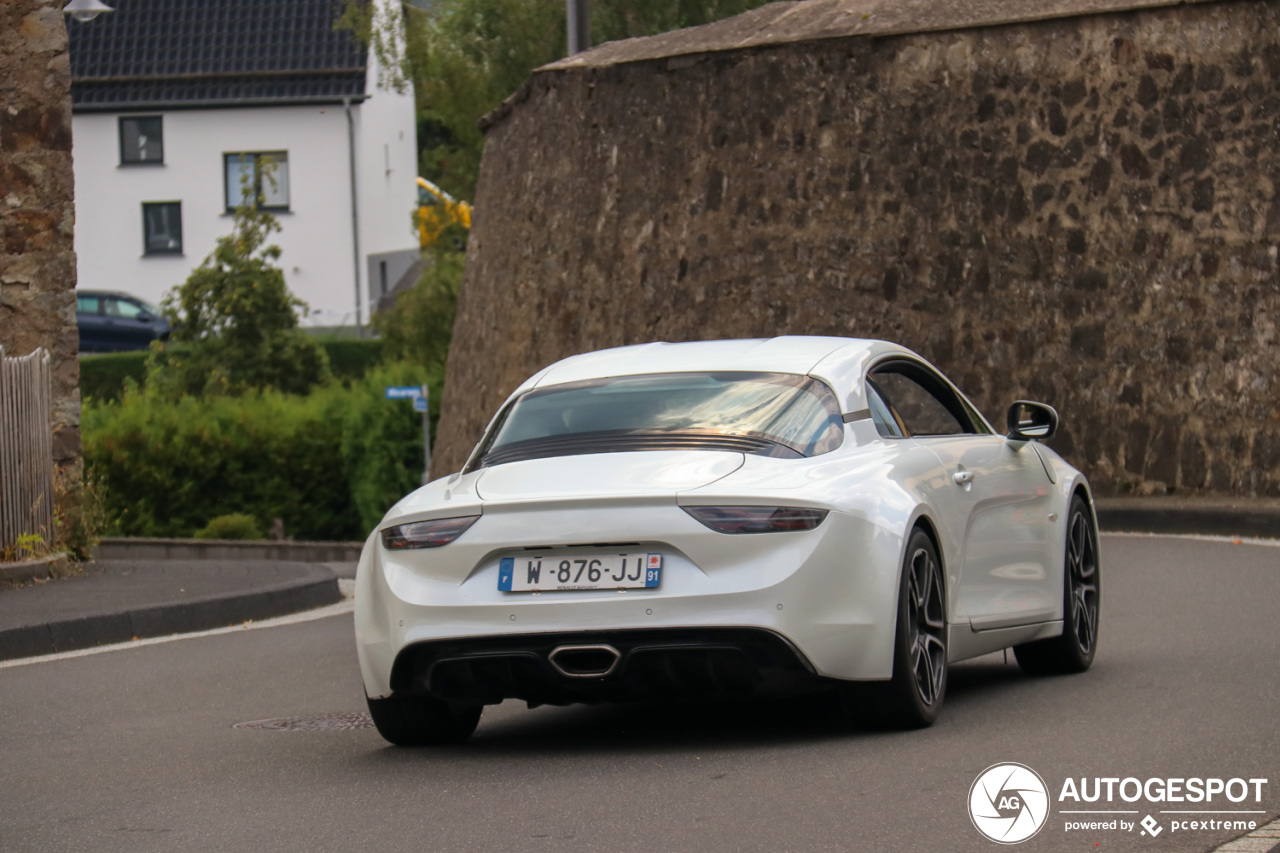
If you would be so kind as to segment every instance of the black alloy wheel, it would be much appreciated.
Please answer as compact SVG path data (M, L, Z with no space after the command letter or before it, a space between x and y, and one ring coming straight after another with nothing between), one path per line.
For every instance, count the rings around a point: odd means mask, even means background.
M1091 666L1096 652L1100 618L1100 563L1097 531L1092 514L1084 500L1078 494L1071 501L1065 542L1063 632L1061 636L1016 646L1014 650L1019 666L1030 674L1063 674L1083 672Z
M1098 550L1096 537L1088 514L1082 504L1073 508L1067 543L1066 569L1069 575L1070 625L1081 653L1091 661L1097 641L1099 592L1098 582Z
M922 542L913 544L913 550L908 559L907 586L907 602L909 663L917 697L922 706L930 708L940 705L945 692L947 670L946 630L940 566L927 537L922 536Z
M894 650L893 677L889 682L849 682L842 685L838 696L842 712L853 722L862 725L914 728L928 727L936 720L944 699L947 680L947 649L946 600L942 569L934 543L923 529L915 528L909 538L900 579Z

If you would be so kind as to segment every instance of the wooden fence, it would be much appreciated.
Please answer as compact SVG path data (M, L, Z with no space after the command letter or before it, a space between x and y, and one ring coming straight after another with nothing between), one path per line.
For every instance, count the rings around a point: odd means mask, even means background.
M8 358L0 346L0 553L18 544L21 537L35 535L45 542L52 541L54 505L51 418L51 377L50 354L42 348L25 357Z

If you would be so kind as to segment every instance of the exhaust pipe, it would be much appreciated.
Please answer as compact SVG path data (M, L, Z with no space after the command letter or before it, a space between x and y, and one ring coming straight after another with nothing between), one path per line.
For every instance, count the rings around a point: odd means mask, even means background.
M592 645L566 645L558 646L549 653L548 659L553 668L562 675L569 678L602 678L614 673L621 659L621 653L611 645L602 644Z

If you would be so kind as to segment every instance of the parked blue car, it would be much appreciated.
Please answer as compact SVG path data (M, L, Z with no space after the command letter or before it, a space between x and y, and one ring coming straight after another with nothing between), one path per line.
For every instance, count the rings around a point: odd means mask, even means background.
M146 349L153 339L167 340L171 328L158 309L142 300L124 293L104 291L77 291L77 321L80 338L80 352L85 353L109 352Z

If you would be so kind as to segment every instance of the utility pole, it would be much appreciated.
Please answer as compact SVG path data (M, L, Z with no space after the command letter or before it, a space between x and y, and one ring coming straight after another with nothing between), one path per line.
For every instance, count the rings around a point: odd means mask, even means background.
M591 48L589 4L589 0L566 0L567 6L567 40L568 50L567 55L573 55Z

